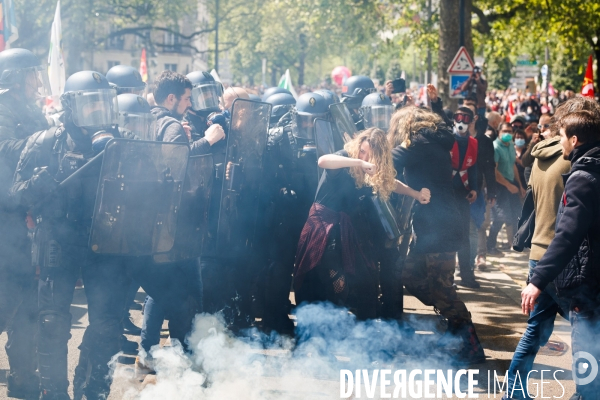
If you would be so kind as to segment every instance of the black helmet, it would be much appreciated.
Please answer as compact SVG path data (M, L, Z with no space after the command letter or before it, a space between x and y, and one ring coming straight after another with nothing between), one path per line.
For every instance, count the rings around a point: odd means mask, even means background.
M282 116L291 110L296 103L295 98L291 94L285 93L278 93L270 96L264 101L272 105L271 116L271 123L274 123L280 120Z
M144 97L130 93L126 93L117 96L119 115L118 121L119 127L131 131L141 140L155 140L154 134L155 116L151 112L150 106Z
M118 110L116 98L116 91L102 74L94 71L81 71L72 75L67 79L61 101L63 108L71 111L71 117L75 125L79 127L93 129L104 129L116 125Z
M296 136L303 139L312 140L314 136L313 126L315 118L327 118L329 107L327 100L321 95L314 93L305 93L299 97L296 103L296 117L292 126L294 136Z
M213 76L209 73L204 71L195 71L188 74L187 77L191 82L193 86L191 94L192 109L195 111L201 111L207 113L220 111L219 103L219 99L222 95L223 91L221 84L215 80Z
M388 130L391 118L394 111L394 107L390 99L382 93L373 93L366 96L362 101L361 110L363 116L364 126L366 128L376 127L383 130Z
M319 95L323 96L328 103L328 106L332 104L339 103L340 101L339 97L333 92L329 90L325 89L319 89L321 90L317 90L313 93L321 94Z
M368 76L357 75L346 79L345 83L342 87L342 99L350 104L351 108L358 108L363 100L367 95L376 91L373 81Z
M16 48L0 51L0 87L5 88L10 88L17 84L23 86L26 78L29 74L37 78L38 96L45 97L51 94L49 81L46 68L41 66L39 59L29 50Z
M289 90L279 87L272 87L267 89L266 89L261 98L263 102L269 97L275 94L282 93L292 94Z
M260 102L262 101L260 96L257 95L252 93L248 93L249 98L251 101Z
M142 94L145 90L146 85L145 85L139 72L133 67L125 65L116 65L109 70L106 75L107 80L112 84L116 85L118 94L127 93Z

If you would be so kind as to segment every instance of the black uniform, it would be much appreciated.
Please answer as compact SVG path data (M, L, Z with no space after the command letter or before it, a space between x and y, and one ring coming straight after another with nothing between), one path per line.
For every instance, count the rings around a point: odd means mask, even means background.
M37 322L37 282L35 278L35 269L32 265L30 257L30 243L27 237L26 209L14 202L9 195L15 170L21 153L29 136L35 132L48 128L48 124L42 112L35 106L26 104L16 98L8 88L0 91L0 234L2 239L0 243L0 332L6 330L8 335L6 350L10 365L10 371L8 389L10 394L15 382L17 386L35 382L37 363L35 356L35 337Z

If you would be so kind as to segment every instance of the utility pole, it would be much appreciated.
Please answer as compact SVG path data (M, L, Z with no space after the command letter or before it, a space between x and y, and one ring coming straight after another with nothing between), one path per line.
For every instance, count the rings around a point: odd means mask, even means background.
M426 79L428 84L431 83L432 79L432 61L431 46L428 42L427 51L427 77ZM432 8L432 0L428 0L428 30L431 30Z
M465 42L465 1L463 0L459 0L459 47L460 47L464 46Z
M215 0L216 7L215 8L215 53L214 68L217 72L218 71L219 65L219 0Z

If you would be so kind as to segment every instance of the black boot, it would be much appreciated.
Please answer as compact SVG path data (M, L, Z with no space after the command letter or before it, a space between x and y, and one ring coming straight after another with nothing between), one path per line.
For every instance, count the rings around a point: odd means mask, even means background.
M475 328L472 322L464 322L455 328L457 334L462 339L463 345L461 350L454 356L454 360L457 365L466 365L479 364L485 362L485 356L483 348L476 333Z
M46 400L63 400L70 399L68 392L69 381L68 380L68 360L67 356L68 350L67 344L70 337L71 315L50 312L40 315L40 334L38 344L38 360L39 364L41 399Z
M36 375L31 375L25 376L13 373L7 373L7 397L27 400L32 399L38 400L40 396L39 377Z

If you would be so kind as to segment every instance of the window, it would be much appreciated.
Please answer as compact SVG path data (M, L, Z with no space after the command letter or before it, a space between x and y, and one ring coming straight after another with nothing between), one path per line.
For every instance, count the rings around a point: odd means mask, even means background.
M170 32L164 32L163 45L164 43L163 52L181 52L181 45L180 36L174 33ZM173 31L178 31L178 28L173 28L172 27Z
M177 72L177 64L164 64L165 68L165 70L170 70L174 72Z
M106 47L107 49L118 50L122 50L124 49L125 39L123 35L112 37L106 41ZM111 34L115 32L117 32L117 27L111 24L110 28L110 32Z
M106 70L110 70L113 67L120 64L120 62L118 61L107 61L108 69Z

